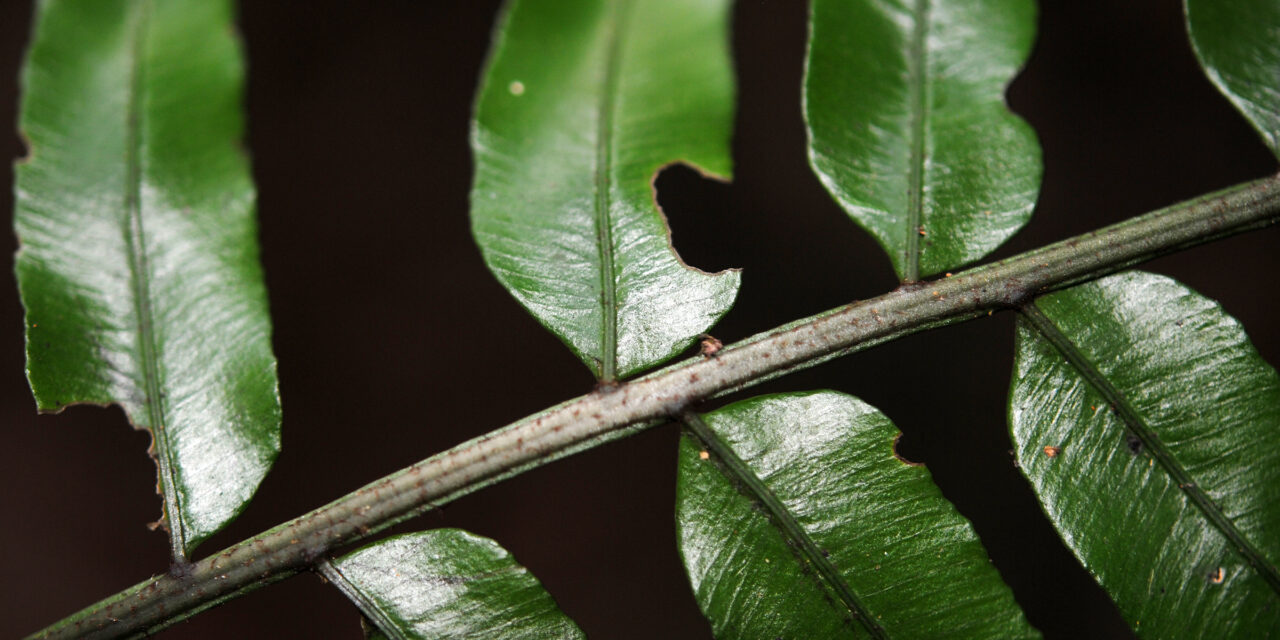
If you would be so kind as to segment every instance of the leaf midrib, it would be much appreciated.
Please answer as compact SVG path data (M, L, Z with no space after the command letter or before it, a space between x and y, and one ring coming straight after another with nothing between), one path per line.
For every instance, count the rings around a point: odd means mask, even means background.
M601 359L599 377L602 382L611 383L617 379L617 295L614 268L611 209L613 124L616 106L614 98L617 90L621 53L622 32L630 4L628 0L607 4L607 46L602 91L597 107L596 167L595 176L595 219L600 270L599 277L601 314Z
M681 415L681 420L722 464L722 470L730 473L758 498L770 515L770 521L787 537L796 543L800 552L834 591L845 606L873 638L885 640L889 637L885 629L875 622L869 609L864 605L838 571L778 497L763 481L696 413L688 412Z
M1035 303L1031 302L1020 309L1021 314L1036 331L1056 348L1059 352L1105 399L1133 434L1139 438L1144 446L1180 489L1212 524L1224 535L1245 560L1268 584L1276 594L1280 596L1280 573L1205 493L1123 395Z
M165 517L170 529L171 554L176 562L185 562L187 537L180 509L175 467L167 437L150 289L150 272L146 246L141 198L142 184L142 84L146 71L144 48L151 8L150 0L135 1L129 20L129 53L130 73L126 104L124 210L124 233L129 262L130 280L137 323L138 356L142 366L145 405L153 441L153 452L157 462L165 508Z
M915 15L908 59L908 73L910 109L910 163L908 177L908 196L903 280L909 283L920 279L920 242L923 229L925 142L925 122L928 110L927 87L927 38L930 16L930 0L917 0L913 8Z

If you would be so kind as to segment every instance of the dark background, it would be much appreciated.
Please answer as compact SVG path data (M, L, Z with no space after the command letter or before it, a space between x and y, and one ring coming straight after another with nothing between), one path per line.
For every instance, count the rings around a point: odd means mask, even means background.
M283 454L243 517L199 550L212 552L449 446L591 389L593 379L565 348L524 313L487 272L469 235L467 208L470 171L468 116L497 1L243 2L240 19L249 58L249 141L258 188L261 235L285 413ZM1201 76L1188 47L1177 0L1056 0L1041 2L1041 33L1028 67L1009 90L1009 103L1039 131L1046 174L1036 216L997 256L1006 256L1275 170L1274 161L1244 122ZM735 182L711 183L682 168L666 172L658 183L677 247L690 263L705 269L745 267L739 303L714 333L726 342L896 286L887 258L829 199L807 166L799 97L805 33L805 3L789 0L740 0L733 11L739 102L734 142ZM1056 538L1009 456L1004 407L1011 357L1011 317L1003 315L903 340L761 386L759 392L829 387L858 395L888 413L905 433L902 454L927 463L945 494L970 519L1032 622L1052 638L1126 636L1115 609ZM21 311L12 283L0 287L0 558L0 638L25 634L168 567L167 543L143 526L160 515L146 433L131 431L119 409L73 408L58 416L37 417L23 375ZM600 638L707 638L710 631L692 599L675 550L672 514L676 429L665 426L524 475L397 528L462 527L498 540L535 573L589 636ZM1274 229L1217 243L1147 265L1220 300L1249 329L1264 357L1277 363ZM356 613L340 594L304 574L204 614L161 635L172 638L360 637ZM27 1L0 0L0 155L14 159L24 152L14 132L17 75L31 16ZM0 211L11 211L11 169L3 162ZM17 246L11 234L2 234L6 257Z

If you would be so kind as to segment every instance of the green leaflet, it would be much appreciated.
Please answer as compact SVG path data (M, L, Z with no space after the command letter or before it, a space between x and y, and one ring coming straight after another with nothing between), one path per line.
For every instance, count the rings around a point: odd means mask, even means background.
M1066 543L1108 591L1136 632L1148 637L1266 637L1280 629L1280 581L1275 570L1280 548L1280 377L1253 349L1239 324L1212 301L1167 278L1143 272L1128 272L1041 298L1020 318L1010 404L1010 423L1020 465Z
M1272 152L1280 159L1280 4L1274 0L1235 0L1228 2L1217 0L1184 0L1187 25L1194 52L1209 78L1246 118L1258 132Z
M427 639L497 637L514 639L583 638L582 632L558 608L539 582L496 542L457 529L441 529L393 537L371 544L321 567L325 576L340 589L389 637L397 640L413 638Z
M120 404L135 427L150 429L174 556L177 561L242 511L279 451L280 409L265 292L257 256L253 188L240 142L243 69L229 2L201 0L50 2L38 3L37 28L24 72L21 126L30 145L30 157L17 165L15 227L21 243L16 269L26 314L27 373L39 410L52 412L74 403Z
M686 421L700 437L684 436L679 451L677 495L677 539L697 599L718 638L801 638L874 637L927 638L1007 638L1035 636L968 523L941 494L925 469L904 464L892 454L898 431L884 415L856 398L831 391L756 397Z
M804 90L804 113L808 125L810 162L820 179L848 214L879 241L904 281L956 268L985 256L1027 223L1036 200L1042 171L1039 146L1030 127L1005 107L1002 92L1028 56L1036 28L1032 0L889 0L874 2L847 0L813 0Z
M733 92L726 23L728 9L726 0L659 0L604 2L597 0L541 0L511 3L497 32L478 98L472 134L476 176L471 196L472 229L490 270L527 310L565 342L599 378L610 382L667 360L685 348L732 306L740 278L736 271L707 274L685 266L671 248L669 230L655 203L651 181L662 166L679 161L695 165L710 174L727 178Z

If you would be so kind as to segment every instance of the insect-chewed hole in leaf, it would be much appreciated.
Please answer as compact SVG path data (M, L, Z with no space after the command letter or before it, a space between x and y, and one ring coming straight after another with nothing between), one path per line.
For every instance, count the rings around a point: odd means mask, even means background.
M672 242L681 258L686 264L708 272L715 272L738 265L741 255L736 261L732 251L734 243L725 241L725 235L733 229L730 211L730 195L731 185L724 181L704 174L686 164L672 163L660 169L653 180L655 202L665 215L672 234Z
M900 433L895 437L892 448L894 457L904 464L912 466L924 466L924 463L916 460L924 459L922 453L912 439L908 438L903 439L905 434Z

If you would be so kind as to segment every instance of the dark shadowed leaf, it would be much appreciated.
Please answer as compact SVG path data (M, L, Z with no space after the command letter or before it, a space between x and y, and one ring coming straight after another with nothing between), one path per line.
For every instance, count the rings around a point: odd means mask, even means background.
M890 257L899 276L908 282L982 258L1022 227L1029 218L1039 190L1041 171L1039 144L1029 126L1005 107L1002 93L1028 55L1035 32L1035 7L1032 0L955 0L868 2L849 0L813 0L803 106L808 127L810 162L826 187L854 220L874 236Z
M1275 567L1280 554L1280 398L1280 377L1255 351L1238 323L1213 302L1164 277L1132 271L1038 299L1019 321L1009 417L1020 465L1067 545L1110 594L1136 632L1154 638L1258 638L1274 636L1280 628L1280 584Z
M1184 0L1188 30L1196 56L1212 82L1246 117L1275 155L1280 158L1280 3L1275 0Z
M366 616L361 615L361 629L364 636L365 640L389 640L389 636L380 629Z
M396 639L479 638L580 638L585 636L559 609L537 580L494 541L455 529L442 529L393 537L370 545L323 566L324 575L348 596L388 637Z
M719 638L775 638L896 637L905 638L1009 638L1035 636L968 523L941 494L926 470L897 460L892 449L898 431L884 415L854 397L828 391L760 397L733 404L688 423L705 437L684 436L679 452L677 502L678 544L698 602Z
M511 3L497 32L480 92L471 136L477 171L471 197L473 231L489 267L502 284L540 321L564 341L600 379L615 380L663 361L685 349L732 305L740 278L736 271L708 274L684 265L671 248L669 230L655 202L652 181L661 166L680 161L725 178L730 168L728 150L733 94L726 22L729 10L725 0L673 1L540 0Z
M21 243L16 269L26 311L27 373L40 411L57 411L73 403L120 404L135 427L150 429L174 556L179 559L243 510L279 450L280 410L265 293L257 254L253 188L240 142L243 69L229 2L208 0L133 1L95 0L91 2L40 2L33 45L25 67L21 127L31 148L29 158L17 166L15 226Z

